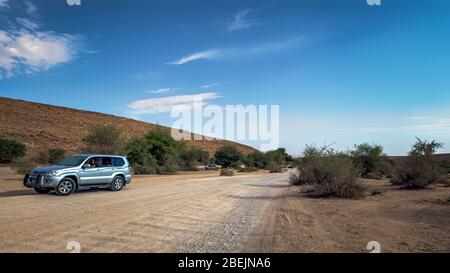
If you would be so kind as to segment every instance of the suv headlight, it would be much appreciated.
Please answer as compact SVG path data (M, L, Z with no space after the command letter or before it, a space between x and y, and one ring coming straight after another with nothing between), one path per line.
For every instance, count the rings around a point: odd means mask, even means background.
M60 174L62 172L58 171L54 170L55 171L52 171L48 174L51 176L56 176Z

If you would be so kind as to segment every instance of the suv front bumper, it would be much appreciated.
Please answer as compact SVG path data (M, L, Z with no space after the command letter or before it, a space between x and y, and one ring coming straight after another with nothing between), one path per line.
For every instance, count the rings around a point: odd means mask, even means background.
M46 175L39 175L35 176L29 176L26 182L25 181L25 186L32 188L56 188L60 182L61 178L59 177L52 176Z

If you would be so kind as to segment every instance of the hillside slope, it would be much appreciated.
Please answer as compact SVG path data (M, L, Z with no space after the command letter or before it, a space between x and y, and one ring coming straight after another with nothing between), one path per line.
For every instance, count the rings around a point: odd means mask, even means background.
M53 147L63 148L69 153L80 153L81 149L84 145L84 139L92 127L96 125L113 125L121 131L125 139L129 139L137 136L141 136L150 130L160 129L167 130L170 128L153 124L111 115L43 104L30 102L8 98L0 97L0 137L15 139L20 141L27 145L27 157L35 155L38 150L47 149ZM254 148L241 144L223 140L215 140L211 141L203 139L186 141L188 145L199 147L206 150L212 155L217 149L226 144L231 144L235 146L242 152L246 154L256 150Z

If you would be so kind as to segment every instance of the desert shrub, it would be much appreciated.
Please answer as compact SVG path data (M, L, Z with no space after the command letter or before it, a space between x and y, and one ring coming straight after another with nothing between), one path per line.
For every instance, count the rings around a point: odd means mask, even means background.
M306 176L299 172L302 170L298 169L296 170L290 174L289 179L289 183L292 185L300 186L303 185L307 185L307 181L305 180Z
M88 153L107 154L121 154L123 147L122 143L121 132L113 126L107 125L98 125L93 127L92 127L85 139L85 145L84 151Z
M0 138L0 163L10 163L14 161L16 159L24 156L26 151L26 146L23 144L15 140L7 139Z
M180 167L185 170L198 170L196 166L205 164L209 162L209 153L206 151L202 149L195 147L183 147L180 153Z
M444 173L439 161L435 155L438 149L442 148L443 144L432 141L428 141L417 138L417 140L410 151L406 160L397 166L395 174L391 180L392 185L402 185L407 188L416 189L423 189L434 183L441 181Z
M151 174L155 173L160 174L168 174L176 172L179 167L179 158L180 144L171 137L169 133L161 130L154 130L147 133L144 137L136 138L127 143L125 150L129 160L136 172L142 174Z
M266 157L264 153L257 151L254 152L249 154L243 159L243 161L246 167L250 168L254 168L261 169L265 168L266 162Z
M270 171L270 173L281 173L282 171L282 166L277 163L273 161L271 161L267 164L266 169Z
M352 159L345 154L339 153L328 147L323 147L319 148L314 146L307 146L300 160L298 161L297 172L291 175L290 182L297 185L310 185L314 194L318 196L325 197L355 198L363 196L364 192L364 188L358 179L359 173L358 169L353 163Z
M234 176L234 173L233 169L229 168L223 168L222 170L221 168L220 175L221 176Z
M65 150L61 148L52 148L44 151L40 151L37 156L36 161L43 164L55 164L59 162L64 159L65 155Z
M230 145L225 145L215 152L214 156L215 160L215 163L220 165L224 168L239 168L241 160L243 157L242 153L234 146Z
M355 165L359 168L361 176L367 178L373 177L375 179L381 179L384 174L388 173L391 165L390 161L387 157L383 152L383 146L375 144L371 145L367 143L364 143L359 145L355 145L355 149L349 152L350 155Z

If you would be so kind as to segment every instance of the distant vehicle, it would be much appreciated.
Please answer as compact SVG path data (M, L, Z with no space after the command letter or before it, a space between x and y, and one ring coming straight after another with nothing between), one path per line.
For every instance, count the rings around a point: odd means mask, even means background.
M205 170L217 170L221 168L221 166L216 164L206 164L205 166Z
M108 188L114 191L119 191L132 181L132 171L127 158L123 156L111 155L81 154L68 157L61 161L58 165L38 168L35 168L24 177L24 185L29 188L34 188L37 193L44 194L54 190L58 196L66 196L71 195L75 191L80 189L101 188Z

